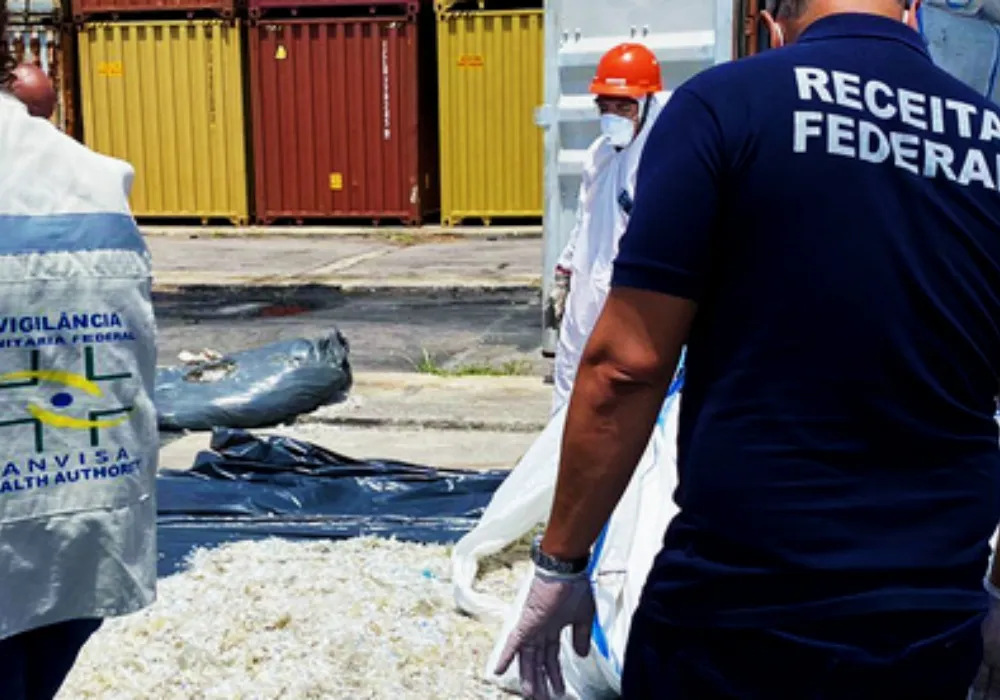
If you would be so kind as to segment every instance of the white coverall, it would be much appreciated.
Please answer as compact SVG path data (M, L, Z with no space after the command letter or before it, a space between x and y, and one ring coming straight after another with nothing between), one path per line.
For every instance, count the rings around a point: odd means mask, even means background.
M584 165L575 222L567 244L558 262L559 266L571 271L570 286L560 330L554 369L554 394L552 408L553 415L568 401L582 353L602 309L609 290L613 264L618 251L619 240L625 231L628 218L619 200L623 190L631 200L634 196L636 174L646 138L666 100L663 94L653 95L642 129L634 141L625 149L617 151L603 134L589 147Z
M4 579L0 606L0 640L63 621L124 615L148 606L155 599L157 558L155 488L158 453L157 417L153 399L156 364L155 323L151 300L151 261L145 244L127 204L134 173L131 165L93 152L43 119L30 117L25 106L8 93L0 91L0 286L0 498L0 570Z

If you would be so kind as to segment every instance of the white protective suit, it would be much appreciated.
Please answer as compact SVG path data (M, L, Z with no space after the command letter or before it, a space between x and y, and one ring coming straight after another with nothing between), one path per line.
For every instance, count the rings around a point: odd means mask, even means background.
M0 568L4 595L0 596L0 638L71 619L115 616L133 612L154 602L156 581L155 488L158 448L156 413L152 400L155 368L155 325L151 301L151 267L147 249L129 210L128 199L134 172L128 164L93 153L45 120L30 117L22 103L0 91L0 318Z
M559 653L569 700L602 700L620 697L622 671L630 626L647 577L669 522L678 511L672 497L677 485L676 438L684 373L682 369L672 386L647 447L624 494L594 548L590 575L597 605L589 655L580 659L573 650L568 627L564 632ZM494 495L477 526L457 543L452 553L452 581L457 608L475 616L503 618L504 624L483 670L485 678L514 693L519 689L519 672L516 662L501 678L492 674L507 638L518 621L533 577L533 571L526 572L515 600L508 602L474 589L480 561L506 548L549 519L555 490L566 411L564 405Z
M570 287L559 335L554 371L553 415L568 401L582 353L602 309L610 287L613 263L618 251L619 242L626 229L627 216L618 200L622 192L633 198L638 165L648 135L666 100L665 94L652 96L647 117L640 132L629 147L618 152L602 134L588 149L583 171L575 223L558 264L571 272Z
M976 17L988 20L995 23L1000 21L1000 0L928 0L924 5L945 9L954 14L969 17Z

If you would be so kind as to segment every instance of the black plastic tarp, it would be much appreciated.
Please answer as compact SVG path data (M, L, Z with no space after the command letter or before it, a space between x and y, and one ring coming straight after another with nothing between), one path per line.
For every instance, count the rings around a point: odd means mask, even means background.
M365 535L392 537L408 541L445 544L455 542L474 526L508 472L468 472L443 470L391 461L353 459L290 437L258 436L241 430L219 429L212 434L211 451L200 452L191 471L162 471L158 479L159 575L175 574L194 547L210 547L233 541L271 537L340 539Z
M236 428L256 428L275 425L345 397L352 384L348 342L339 331L314 339L303 338L275 343L188 365L159 368L156 379L155 400L160 430L208 430L219 427Z

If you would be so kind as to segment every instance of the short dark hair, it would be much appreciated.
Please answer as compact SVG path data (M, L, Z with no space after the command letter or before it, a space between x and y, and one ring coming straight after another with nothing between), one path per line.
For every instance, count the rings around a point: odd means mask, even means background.
M812 0L766 0L765 9L776 19L795 19L799 17L804 13L811 1Z
M0 88L9 87L13 79L12 73L15 63L13 56L10 53L6 33L8 21L8 16L6 0L0 0Z

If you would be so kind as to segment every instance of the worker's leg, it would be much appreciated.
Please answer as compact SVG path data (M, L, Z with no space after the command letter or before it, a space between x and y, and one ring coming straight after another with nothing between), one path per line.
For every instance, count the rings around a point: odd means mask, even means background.
M623 682L623 700L645 700L668 696L680 700L772 700L779 697L794 697L800 700L884 700L891 697L912 700L964 700L981 658L980 615L917 613L871 616L781 630L752 630L730 629L700 630L677 628L650 620L640 612L636 615L626 654Z
M52 700L65 680L76 661L81 649L100 626L102 621L98 619L82 619L68 621L33 630L25 635L25 681L26 691L25 700Z

